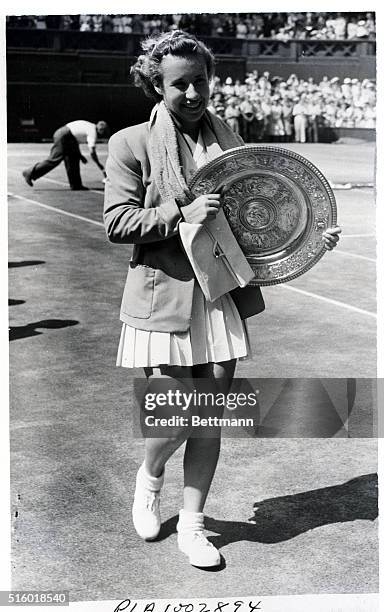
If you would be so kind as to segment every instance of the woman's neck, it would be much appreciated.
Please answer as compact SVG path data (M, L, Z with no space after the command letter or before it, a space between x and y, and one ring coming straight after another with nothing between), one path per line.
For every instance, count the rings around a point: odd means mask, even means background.
M171 114L173 120L178 130L187 135L195 142L197 142L200 129L200 122L194 123L181 122L175 115Z
M199 141L198 140L200 128L199 123L198 125L188 126L184 125L180 128L182 132L188 136L195 142Z

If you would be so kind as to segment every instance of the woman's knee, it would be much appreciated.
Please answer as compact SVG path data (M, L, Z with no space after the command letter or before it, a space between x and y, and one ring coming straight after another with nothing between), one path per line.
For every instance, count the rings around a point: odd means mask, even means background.
M168 439L170 444L179 444L190 436L192 424L192 415L196 412L192 396L193 392L188 379L183 377L176 378L175 374L179 373L177 369L172 371L173 376L161 374L161 371L171 371L169 368L157 371L153 368L149 374L146 387L143 396L140 401L141 407L141 417L142 433L144 437L161 438Z
M169 419L163 419L157 422L155 417L152 418L152 422L144 431L142 427L143 436L146 438L146 446L154 451L156 455L168 454L175 451L191 436L192 428L191 420L187 417L182 417L176 416Z

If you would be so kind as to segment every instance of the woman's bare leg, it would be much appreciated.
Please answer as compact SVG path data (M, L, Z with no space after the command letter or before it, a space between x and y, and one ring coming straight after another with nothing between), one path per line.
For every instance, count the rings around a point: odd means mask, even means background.
M184 457L184 510L192 512L202 512L215 472L220 451L220 429L216 431L216 437L204 437L205 429L200 427L199 431L195 431L193 435L199 437L188 437ZM228 393L235 372L236 360L234 359L226 362L204 364L193 367L193 374L196 379L206 379L210 385L212 392ZM223 407L215 406L211 409L202 411L201 417L212 416L222 417Z
M168 460L183 443L190 434L190 427L171 427L170 436L161 438L146 438L145 443L145 457L144 462L147 472L152 476L157 477L161 475ZM149 384L156 381L159 376L168 376L167 388L175 390L180 389L185 391L186 389L183 379L192 379L192 370L190 367L166 366L161 366L158 368L144 368ZM175 407L169 407L168 414L170 416L175 413ZM167 410L165 406L162 415L166 416Z
M145 437L145 453L144 462L139 469L136 476L136 486L132 511L133 523L138 534L145 540L152 540L157 537L161 527L160 504L160 492L164 479L164 467L168 459L185 440L189 434L189 427L178 426L180 427L169 427L163 432L166 437L155 438ZM147 368L146 373L148 380L148 387L146 393L155 393L172 391L184 391L188 388L185 384L192 374L191 368L182 367L167 367L161 368ZM161 417L175 416L175 407L171 405L161 407Z

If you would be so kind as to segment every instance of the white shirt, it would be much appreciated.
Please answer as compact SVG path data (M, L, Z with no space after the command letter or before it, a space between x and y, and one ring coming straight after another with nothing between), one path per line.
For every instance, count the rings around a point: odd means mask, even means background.
M96 124L83 120L76 120L66 124L69 129L73 135L80 144L87 143L90 150L96 146L97 136Z

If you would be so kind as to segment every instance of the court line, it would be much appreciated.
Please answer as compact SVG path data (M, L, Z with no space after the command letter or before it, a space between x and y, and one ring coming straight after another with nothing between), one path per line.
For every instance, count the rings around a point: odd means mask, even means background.
M66 182L53 179L42 176L39 180L44 180L55 184L62 185L68 187L68 183ZM104 191L95 190L90 188L88 188L88 191L91 192L105 196L104 195Z
M366 315L376 318L376 314L356 307L343 302L342 302L300 289L289 285L281 284L280 286L284 288L322 301ZM31 199L8 192L8 196L31 203L46 209L74 218L102 227L104 227L103 223L60 209Z
M376 259L354 253L351 253L338 248L333 251L333 253L341 255L345 255L350 257L372 262L376 263Z
M8 196L31 203L46 209L71 217L102 227L104 227L103 223L66 211L31 199L20 196L10 192L8 192Z
M20 159L21 155L23 157L35 157L38 155L44 155L44 153L49 154L49 151L44 151L40 148L36 148L35 150L29 151L23 150L21 149L17 151L7 151L7 157L16 157ZM99 158L105 156L106 158L107 154L107 150L100 150L100 148L98 145L98 156ZM99 149L100 151L100 156L99 153Z
M375 262L376 264L376 259L354 253L350 253L339 248L334 251L334 252L355 258L360 259L367 261ZM67 186L67 183L59 180L48 178L44 176L38 180L43 180L61 185ZM365 234L360 235L356 234L357 235L342 236L342 238L347 237L364 237L375 236L375 234L369 235L363 235ZM104 191L89 189L89 191L97 194L104 195ZM11 171L16 172L15 169Z
M348 304L343 302L322 296L291 286L292 285L281 284L281 287L285 289L300 293L309 297L313 297L322 301L335 305L375 318L377 318L377 314Z
M42 180L50 182L55 184L62 185L68 187L68 183L66 182L55 179L48 178L44 176L43 176L38 179L38 180ZM105 196L104 195L104 191L96 190L89 188L88 191L98 194ZM10 169L8 170L14 174L16 174L20 175L22 174L14 169Z
M28 151L21 149L17 151L7 151L7 157L12 158L13 158L17 157L18 159L26 157L35 157L39 155L43 156L45 153L47 157L49 153L49 150L44 150L36 148L32 150Z
M372 237L376 237L376 234L372 233L374 234L354 234L348 235L342 234L342 238L355 238Z
M44 180L49 182L54 183L68 187L68 183L61 181L44 177L42 177L38 180ZM88 191L91 192L104 196L104 191L96 190L89 188L88 187Z
M354 253L350 253L339 248L333 252L345 255L350 257L372 262L376 263L376 259ZM43 176L38 180L44 180L53 183L61 185L67 186L67 182L60 181L55 179L51 179ZM104 195L104 191L89 189L88 191L99 194L100 195ZM354 235L356 236L350 235L352 236L341 236L344 237L360 237L359 235ZM370 235L361 235L361 237L369 236L374 236L374 234ZM12 172L16 172L14 169ZM55 209L58 210L60 209Z

